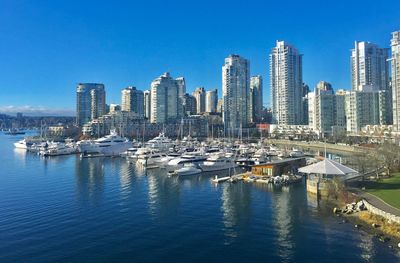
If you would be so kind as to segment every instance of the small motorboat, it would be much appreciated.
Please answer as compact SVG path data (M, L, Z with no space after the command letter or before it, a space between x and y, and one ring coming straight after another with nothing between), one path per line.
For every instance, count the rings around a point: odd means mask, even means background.
M175 171L174 174L179 176L183 176L196 175L201 173L203 171L194 164L192 163L185 163L183 167Z

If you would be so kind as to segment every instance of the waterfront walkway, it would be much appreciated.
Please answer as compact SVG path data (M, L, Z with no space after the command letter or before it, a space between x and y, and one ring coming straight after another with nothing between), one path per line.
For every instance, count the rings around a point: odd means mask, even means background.
M316 148L322 150L326 148L327 150L341 152L365 152L365 150L370 150L367 148L358 146L354 146L339 144L335 144L320 142L310 141L312 142L297 141L291 140L271 139L267 139L267 142L279 145L290 145L298 147L307 148Z
M349 188L348 190L351 192L364 199L372 205L379 209L396 216L400 216L400 209L394 207L388 204L378 197L366 192L356 188Z

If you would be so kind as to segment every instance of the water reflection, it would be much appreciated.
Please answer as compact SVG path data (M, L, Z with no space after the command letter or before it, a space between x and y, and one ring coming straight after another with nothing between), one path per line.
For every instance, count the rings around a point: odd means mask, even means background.
M226 183L221 186L222 188L222 192L221 196L222 202L221 207L223 218L224 229L224 234L226 238L224 244L227 245L231 244L239 235L239 231L241 227L249 225L251 208L251 187L242 183L238 184L232 184Z
M26 163L27 151L28 150L15 148L13 150L15 159L17 159L22 162L21 163L25 164Z
M148 185L148 200L149 212L152 217L167 217L169 213L177 213L178 208L179 204L180 195L180 191L178 178L169 178L163 170L157 169L147 171Z
M129 197L131 193L132 189L132 183L134 171L133 167L132 167L128 161L122 160L119 162L119 176L120 186L121 200L126 201Z
M89 201L93 203L97 203L102 196L104 189L104 177L105 173L104 170L104 166L107 160L103 158L86 158L82 159L76 158L75 172L76 182L76 192L77 196L80 201Z
M317 195L312 193L307 192L306 198L308 206L316 210L318 209L319 205L319 199Z
M368 262L374 261L373 260L375 252L375 248L373 240L373 237L370 235L362 233L362 234L358 235L360 236L360 242L358 242L358 247L360 248L361 252L360 254L361 258Z
M273 207L274 213L273 222L274 228L277 234L275 243L278 247L277 251L278 255L282 260L286 261L290 261L293 257L293 253L295 246L293 239L292 232L293 232L292 215L290 211L291 207L290 206L290 191L281 191L280 195L275 195L273 198Z

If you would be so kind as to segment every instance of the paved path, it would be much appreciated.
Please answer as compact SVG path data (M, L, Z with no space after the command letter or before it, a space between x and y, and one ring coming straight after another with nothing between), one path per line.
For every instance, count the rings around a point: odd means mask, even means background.
M388 204L381 199L371 194L356 188L349 188L348 190L353 193L363 198L367 201L372 205L379 209L389 213L393 215L400 216L400 209L394 207Z
M363 148L356 146L343 145L337 144L333 144L320 142L316 142L312 141L313 142L295 141L291 140L273 139L268 139L267 138L268 142L278 144L291 145L306 148L312 148L325 149L325 148L332 151L345 152L365 152L365 150L370 150L367 148Z

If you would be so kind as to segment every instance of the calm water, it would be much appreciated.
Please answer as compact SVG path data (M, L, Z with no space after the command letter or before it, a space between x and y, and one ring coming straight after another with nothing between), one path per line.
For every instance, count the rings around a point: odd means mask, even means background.
M168 177L162 170L143 171L121 158L80 160L77 156L54 157L46 159L14 149L12 143L22 137L11 137L0 133L0 262L197 262L237 262L250 261L289 262L399 262L400 255L364 232L357 230L350 224L341 224L339 219L332 215L330 208L307 196L303 184L281 189L276 189L244 183L212 185L208 178L198 177L183 179Z

